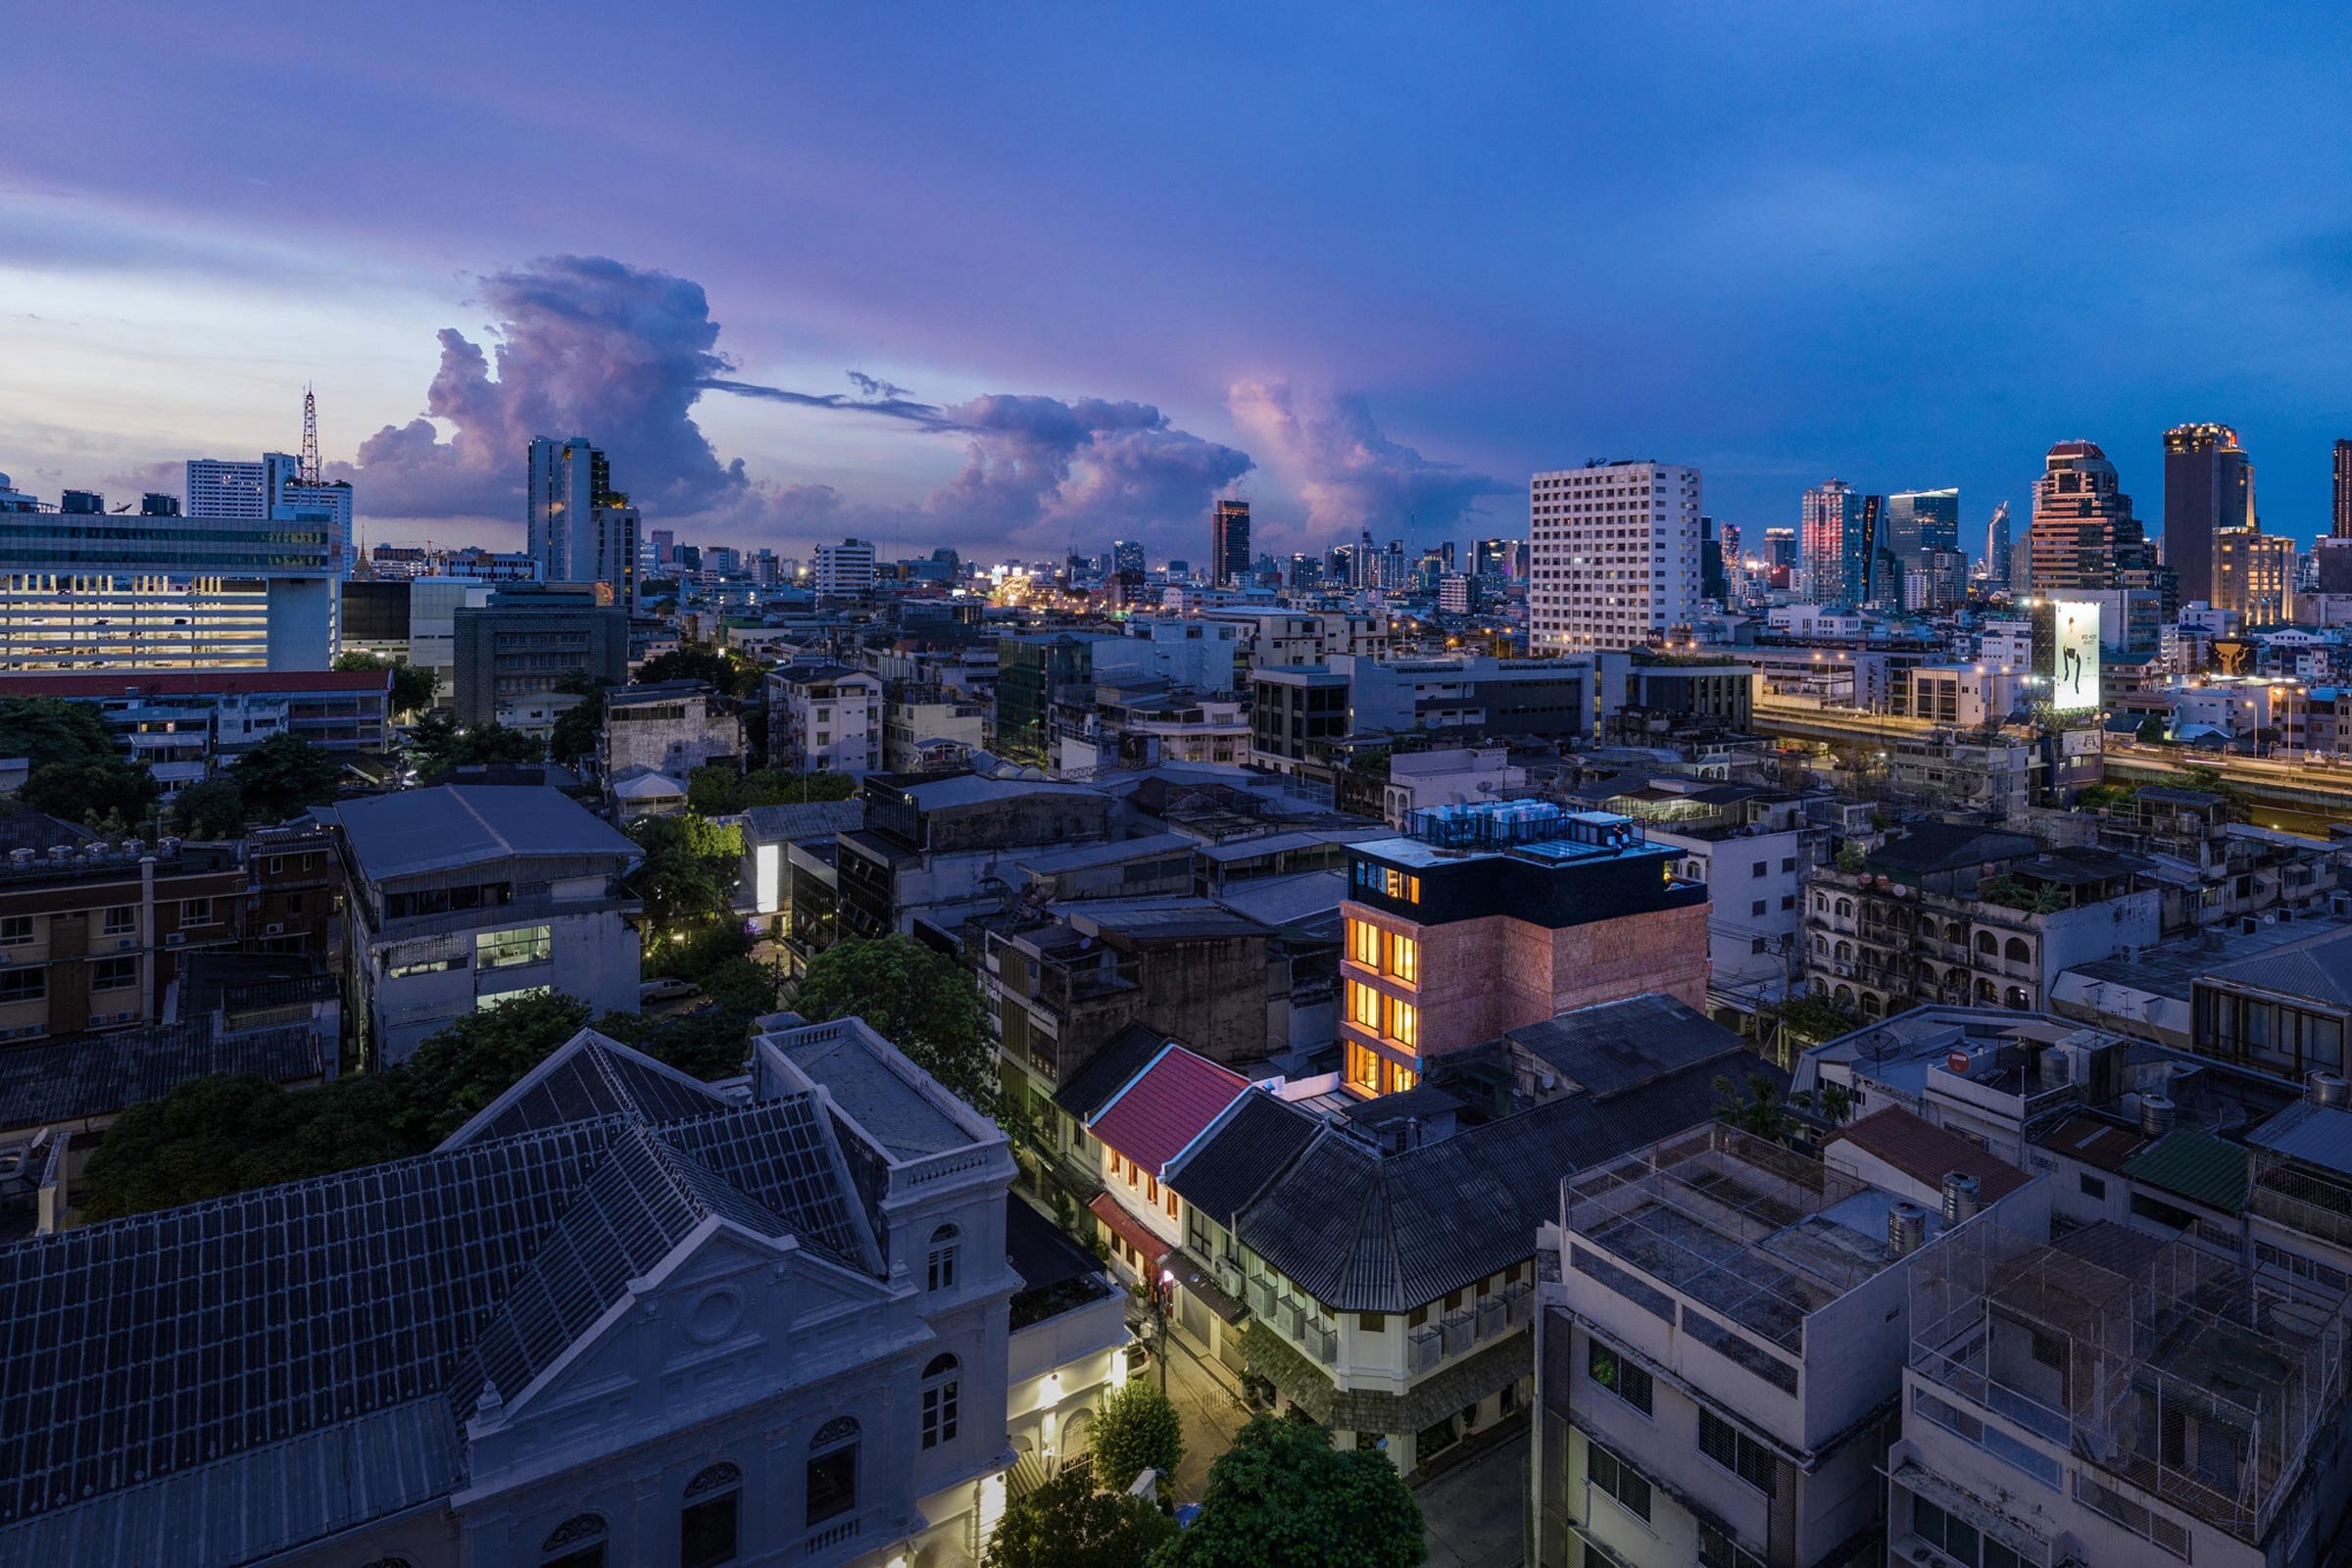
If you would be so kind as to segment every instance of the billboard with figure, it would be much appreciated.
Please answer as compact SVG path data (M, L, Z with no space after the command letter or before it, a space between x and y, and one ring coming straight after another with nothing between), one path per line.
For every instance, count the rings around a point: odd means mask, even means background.
M2095 602L2056 600L2049 604L2052 625L2050 668L2036 672L2049 676L2050 708L2059 712L2097 710L2101 699L2100 657L2100 608Z

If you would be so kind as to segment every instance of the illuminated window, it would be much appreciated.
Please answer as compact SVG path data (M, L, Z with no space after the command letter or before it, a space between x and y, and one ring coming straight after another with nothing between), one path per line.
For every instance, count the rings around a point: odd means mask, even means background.
M1368 1030L1378 1032L1381 1019L1381 994L1372 988L1351 980L1348 984L1349 998L1349 1015L1352 1021Z
M1392 972L1397 979L1409 983L1417 983L1418 959L1416 939L1398 935L1392 938Z
M1349 1082L1376 1095L1380 1090L1382 1058L1356 1043L1349 1042L1347 1047Z
M480 933L476 939L476 963L482 969L521 965L546 960L552 954L551 928L543 925L504 931Z
M1410 1004L1399 1001L1391 1001L1392 1027L1390 1032L1393 1038L1408 1048L1417 1048L1417 1007Z
M1349 924L1350 953L1355 962L1376 969L1380 964L1381 942L1381 929L1365 921L1351 920Z

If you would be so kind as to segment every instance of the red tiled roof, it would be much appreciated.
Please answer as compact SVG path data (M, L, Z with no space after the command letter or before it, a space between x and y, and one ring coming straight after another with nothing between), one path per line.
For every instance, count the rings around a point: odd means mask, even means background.
M2030 1182L2029 1173L1984 1150L1963 1137L1933 1124L1899 1106L1883 1109L1839 1129L1828 1142L1847 1141L1929 1187L1939 1187L1945 1174L1956 1170L1976 1177L1980 1200L1989 1204Z
M391 672L388 668L342 671L264 670L174 671L134 669L108 673L36 672L0 675L0 697L105 698L134 693L144 697L195 696L226 694L330 693L334 692L378 693L389 691Z
M1249 1086L1246 1078L1182 1047L1172 1045L1098 1113L1088 1128L1102 1143L1155 1176Z
M1173 1249L1173 1244L1153 1234L1140 1221L1120 1207L1111 1194L1107 1192L1099 1195L1090 1201L1089 1208L1103 1224L1146 1258L1155 1263Z

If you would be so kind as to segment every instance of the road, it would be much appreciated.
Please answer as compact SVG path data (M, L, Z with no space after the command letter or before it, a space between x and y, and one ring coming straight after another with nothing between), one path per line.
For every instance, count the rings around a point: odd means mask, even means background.
M1464 1463L1423 1484L1416 1493L1423 1512L1428 1568L1518 1568L1523 1563L1526 1470L1530 1447L1527 1428L1523 1423L1517 1432Z
M1238 1381L1220 1367L1213 1370L1179 1337L1172 1336L1172 1353L1168 1356L1166 1390L1182 1420L1185 1449L1174 1479L1174 1495L1179 1502L1199 1501L1204 1493L1210 1463L1228 1448L1249 1415L1238 1394ZM1157 1383L1161 1373L1156 1358L1133 1375Z

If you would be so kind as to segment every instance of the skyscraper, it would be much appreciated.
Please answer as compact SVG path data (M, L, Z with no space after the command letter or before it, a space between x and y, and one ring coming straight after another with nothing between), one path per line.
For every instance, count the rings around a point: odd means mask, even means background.
M1987 524L1984 562L1985 582L1990 588L2007 589L2012 587L2012 542L2009 505L2005 500L1996 507Z
M1531 645L1542 654L1639 647L1694 618L1700 596L1700 475L1695 468L1644 461L1590 463L1585 467L1537 473L1531 483L1531 576L1529 623Z
M1884 514L1884 498L1855 493L1843 480L1833 479L1804 493L1800 517L1800 545L1803 581L1801 596L1813 603L1860 606L1873 597L1875 549Z
M270 521L284 507L297 509L288 516L324 517L330 524L330 542L346 564L352 560L353 491L347 482L305 484L300 477L300 460L291 454L268 453L259 461L189 460L186 465L186 516L248 521Z
M1146 570L1146 552L1142 541L1116 540L1113 545L1111 556L1111 568L1114 575L1124 576L1132 572L1135 581L1140 583Z
M526 549L537 564L542 582L605 582L626 608L636 605L639 514L625 496L612 490L607 456L583 437L562 442L541 436L529 445L526 501Z
M1210 580L1213 585L1232 586L1248 581L1251 564L1250 502L1243 500L1220 500L1214 505L1209 559Z
M1933 554L1959 552L1959 492L1955 487L1935 490L1894 493L1887 498L1883 548L1907 571L1924 565Z
M2180 425L2164 432L2165 468L2164 562L2178 579L2181 601L2215 603L2215 535L2222 530L2255 526L2254 469L2234 431L2226 425L2205 423Z
M2043 593L2157 587L2159 571L2129 496L2121 492L2116 468L2094 442L2075 440L2056 443L2045 457L2045 474L2035 483L2034 515L2030 533L2031 588Z
M2338 439L2333 445L2333 500L2331 537L2352 539L2352 439Z

